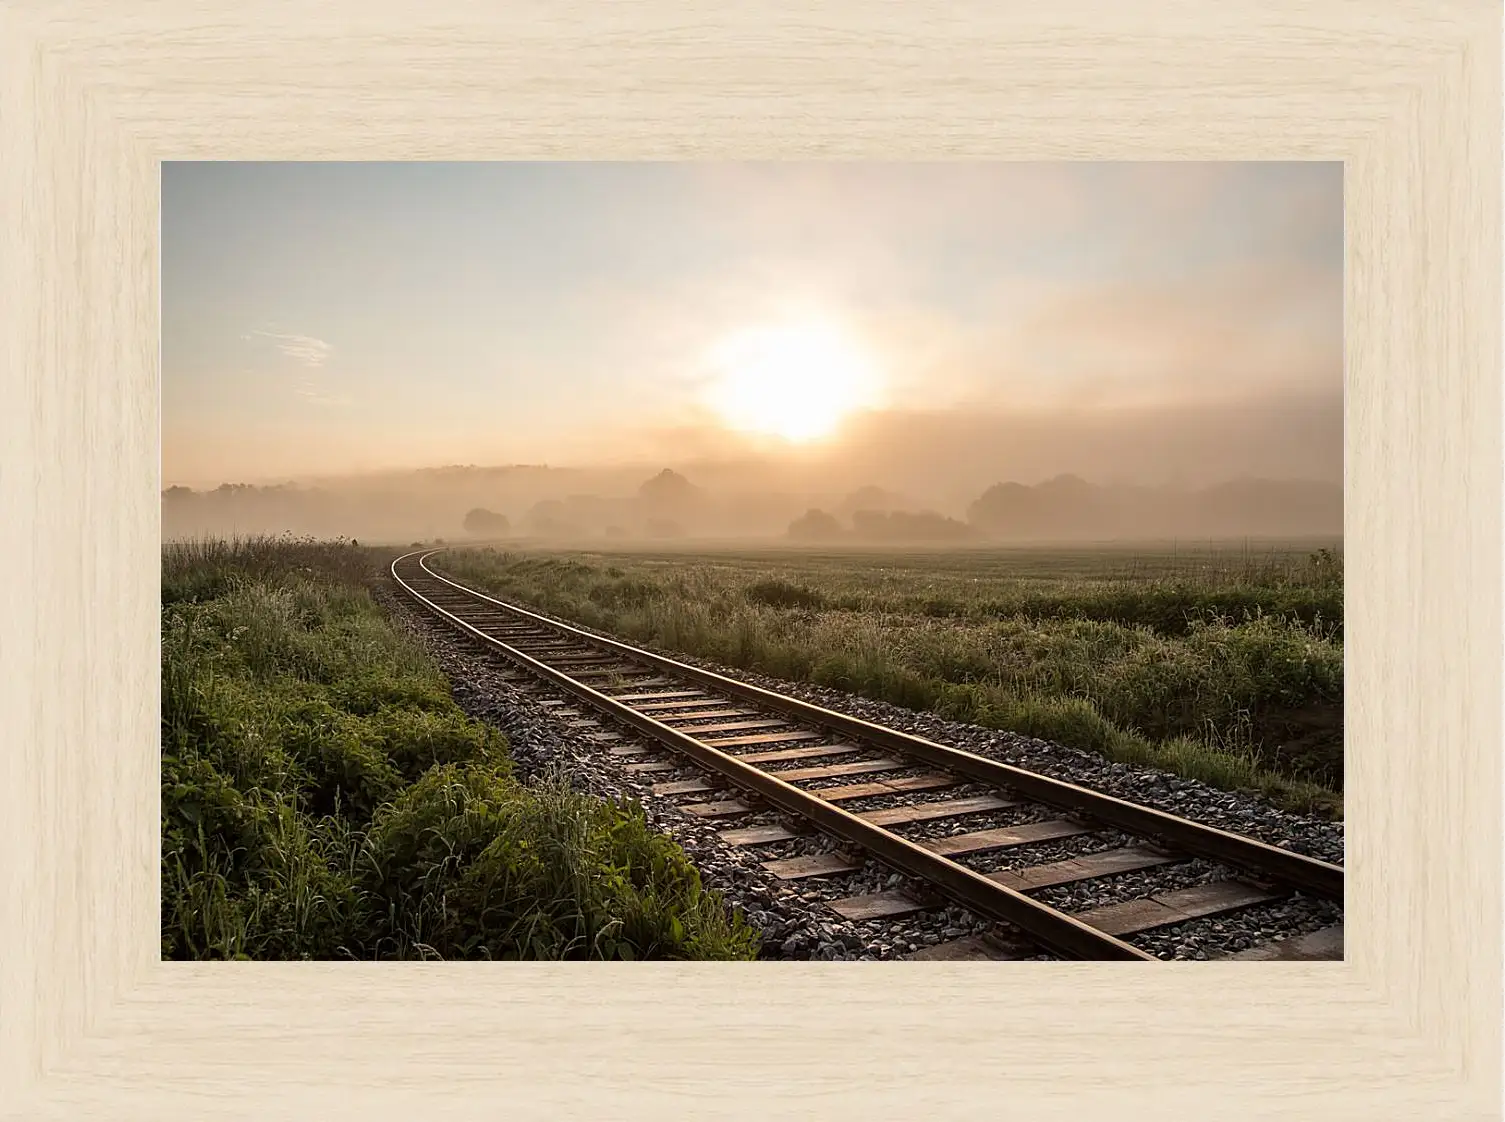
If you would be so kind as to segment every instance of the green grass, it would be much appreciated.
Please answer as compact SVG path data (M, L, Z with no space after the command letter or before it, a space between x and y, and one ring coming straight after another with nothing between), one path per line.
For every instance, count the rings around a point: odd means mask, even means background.
M470 549L440 556L442 566L461 579L573 620L629 638L795 681L806 681L959 719L1045 738L1122 761L1157 766L1229 789L1252 789L1288 808L1340 816L1342 779L1342 557L1329 549L1171 549L967 550L900 553L772 550L731 552L522 554Z
M162 952L164 958L752 958L757 936L701 880L681 849L649 828L639 806L598 801L572 792L557 778L528 786L514 778L505 739L491 727L467 718L450 698L447 681L418 645L394 629L367 589L379 572L379 553L331 543L260 540L180 544L164 548L162 584Z

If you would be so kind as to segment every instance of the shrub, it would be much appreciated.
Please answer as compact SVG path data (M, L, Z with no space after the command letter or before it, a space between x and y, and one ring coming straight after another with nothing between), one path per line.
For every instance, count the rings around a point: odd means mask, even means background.
M1341 554L1255 561L1235 554L1140 559L1126 552L1084 550L926 553L922 555L708 555L677 558L530 556L471 550L445 556L443 564L462 579L551 613L665 649L1037 736L1128 762L1150 763L1212 782L1256 787L1291 809L1340 811L1342 776L1341 712L1343 675ZM613 587L629 580L651 585L627 603Z
M756 581L745 589L744 594L750 602L780 608L794 608L817 609L825 606L826 600L820 592L777 578Z
M573 957L753 957L755 934L706 889L678 846L649 829L640 809L592 800L554 784L534 789L514 781L504 736L460 712L442 675L416 644L395 631L363 584L382 567L354 545L256 541L196 544L164 549L162 637L162 954L172 958Z
M379 907L379 940L401 956L416 952L448 958L746 958L757 950L751 931L727 916L717 900L703 890L697 872L672 842L650 830L639 809L587 799L557 782L526 790L485 766L443 766L433 769L379 815L370 832L367 890Z
M497 537L507 534L510 528L509 520L502 514L483 508L474 508L467 513L463 520L463 527L469 534L479 537Z

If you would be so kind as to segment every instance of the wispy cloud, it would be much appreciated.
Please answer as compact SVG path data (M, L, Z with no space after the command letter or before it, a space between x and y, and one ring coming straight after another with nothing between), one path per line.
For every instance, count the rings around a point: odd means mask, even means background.
M322 366L334 350L331 344L308 335L276 333L262 330L254 330L249 335L273 340L280 353L310 367Z
M308 382L298 384L294 391L297 396L314 405L333 407L347 406L352 402L348 396L328 394L316 384Z

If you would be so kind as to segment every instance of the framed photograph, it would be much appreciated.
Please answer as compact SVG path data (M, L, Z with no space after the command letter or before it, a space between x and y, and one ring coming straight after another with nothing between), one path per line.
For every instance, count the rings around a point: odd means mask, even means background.
M7 342L0 478L13 567L0 616L4 955L0 955L0 1115L19 1118L941 1117L1483 1120L1501 1116L1501 13L1491 4L1082 3L889 10L860 5L395 7L8 4L0 14L0 331Z

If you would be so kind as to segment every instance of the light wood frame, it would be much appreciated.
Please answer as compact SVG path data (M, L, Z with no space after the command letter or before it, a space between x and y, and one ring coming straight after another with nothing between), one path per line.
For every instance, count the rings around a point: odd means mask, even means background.
M460 3L0 0L0 526L5 544L0 649L0 1116L19 1119L882 1118L1468 1120L1500 1117L1501 747L1500 8L1488 0L1068 0L899 5L877 2ZM1016 965L165 964L159 961L158 618L159 497L158 219L162 159L795 158L1341 159L1345 161L1348 849L1347 962L1330 964Z

